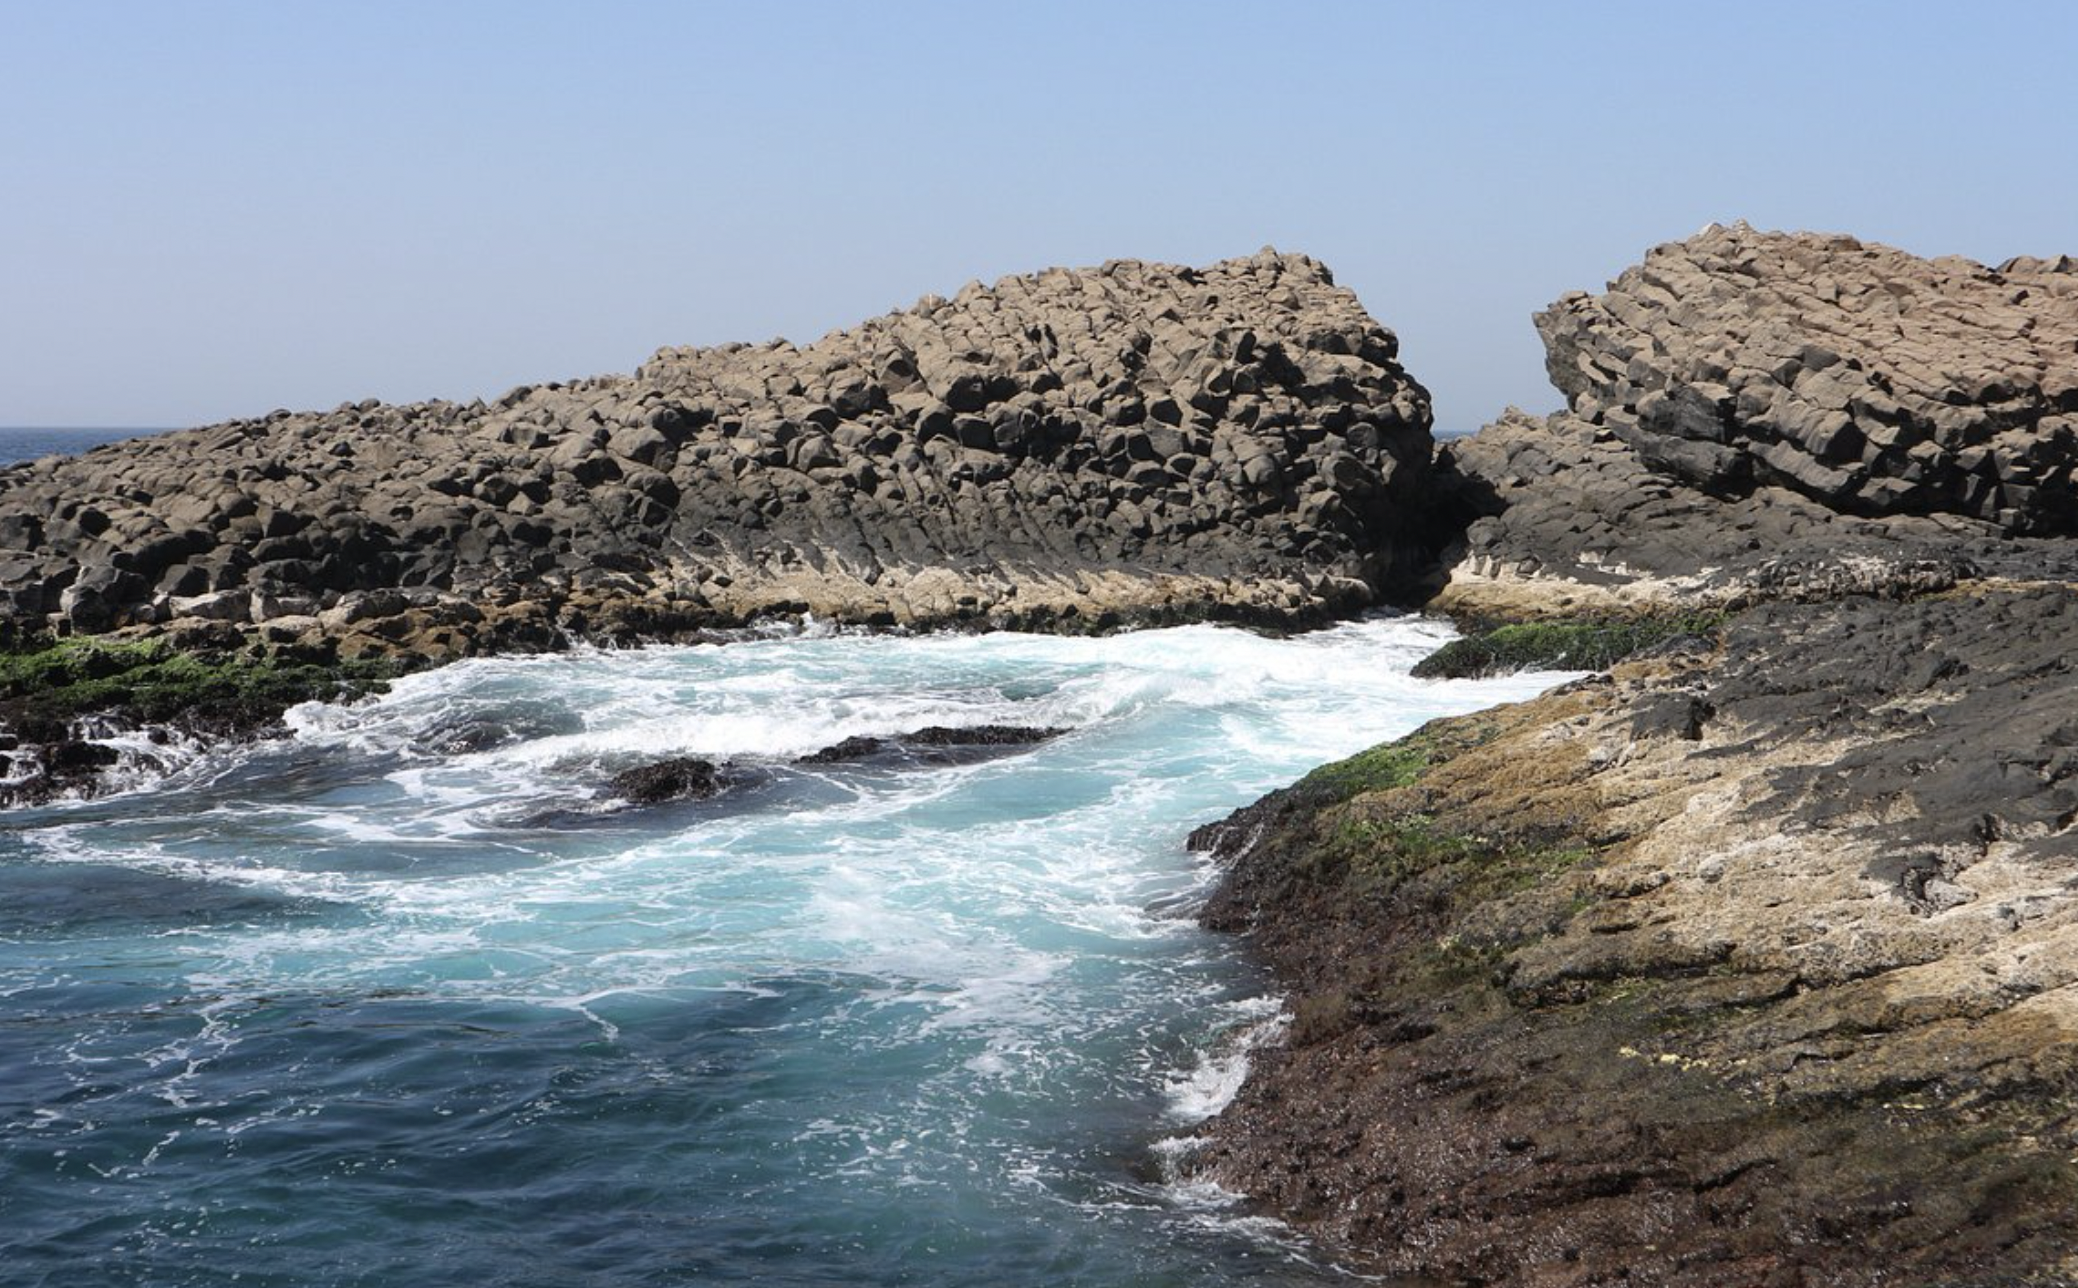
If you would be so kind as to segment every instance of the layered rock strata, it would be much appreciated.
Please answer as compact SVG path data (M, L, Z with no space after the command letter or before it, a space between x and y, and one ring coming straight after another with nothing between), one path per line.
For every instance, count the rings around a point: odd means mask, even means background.
M1268 251L1201 270L1127 261L979 284L810 343L664 350L634 373L517 389L493 404L361 405L235 422L0 471L0 614L20 633L249 623L275 641L348 640L356 653L410 649L436 655L548 643L559 633L631 637L790 612L877 623L975 621L1070 626L1194 616L1297 620L1351 610L1408 587L1421 561L1413 520L1430 457L1428 396L1397 364L1395 341L1317 261Z

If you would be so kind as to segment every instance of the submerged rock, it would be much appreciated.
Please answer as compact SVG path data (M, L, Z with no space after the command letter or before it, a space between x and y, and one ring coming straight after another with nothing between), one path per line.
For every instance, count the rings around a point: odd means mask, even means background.
M898 759L936 763L981 759L1045 742L1069 731L1063 728L998 725L956 727L928 726L909 733L887 736L854 736L800 758L794 763L809 766L844 764L885 759Z
M615 773L607 786L607 795L637 805L654 805L673 801L708 799L723 789L722 770L711 761L693 757L675 757Z

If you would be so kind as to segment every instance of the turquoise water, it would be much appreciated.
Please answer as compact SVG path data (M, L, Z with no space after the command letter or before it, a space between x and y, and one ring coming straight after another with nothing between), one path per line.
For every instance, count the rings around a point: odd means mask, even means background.
M1279 641L1207 626L1090 639L802 634L707 646L470 662L406 680L379 701L292 712L293 738L224 754L130 742L132 792L0 817L0 1284L218 1285L1077 1284L1310 1284L1342 1278L1332 1265L1228 1194L1177 1180L1175 1135L1222 1104L1279 1008L1231 940L1204 934L1188 918L1211 876L1184 833L1329 758L1453 713L1538 691L1552 676L1438 684L1407 679L1410 664L1449 635L1439 623L1401 617ZM1059 739L981 763L790 767L789 760L849 736L985 723L1068 727ZM613 770L681 752L732 760L740 778L721 798L639 810L610 808L600 789Z

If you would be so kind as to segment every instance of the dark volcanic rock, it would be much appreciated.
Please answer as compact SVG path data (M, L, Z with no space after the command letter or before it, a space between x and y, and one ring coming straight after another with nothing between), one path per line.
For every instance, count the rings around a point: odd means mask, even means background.
M1415 526L1430 454L1428 396L1398 365L1396 341L1315 260L1268 251L1200 270L1127 261L974 285L800 347L782 342L661 351L635 373L517 389L492 404L357 405L319 414L279 413L0 470L0 629L98 631L131 622L173 631L253 623L267 639L332 638L349 655L406 651L432 655L550 646L570 636L636 638L790 612L865 623L987 621L1076 628L1210 616L1289 622L1349 611L1410 586L1422 554Z
M1391 1275L1425 1282L1590 1285L2078 1283L2078 955L2078 675L2067 655L2078 582L2072 482L2078 284L2070 263L1925 261L1843 238L1755 233L1740 226L1659 249L1599 297L1569 296L1537 320L1570 410L1539 420L1514 411L1437 458L1448 579L1435 605L1492 622L1571 616L1544 635L1621 635L1672 620L1716 623L1530 703L1446 722L1311 775L1193 836L1229 863L1205 924L1248 933L1291 996L1289 1042L1266 1051L1198 1156L1209 1173Z
M616 773L607 785L608 795L636 805L651 805L680 800L706 799L719 793L723 786L721 771L711 761L690 757L677 757Z
M1290 991L1290 1041L1267 1052L1198 1155L1212 1174L1392 1273L1428 1282L1590 1285L2069 1283L2078 1272L2078 1117L2078 897L2078 766L2071 755L2078 680L2066 653L2078 590L1979 590L1905 603L1872 598L1759 606L1730 624L1720 649L1631 662L1530 703L1433 724L1402 743L1325 770L1198 835L1231 864L1204 917L1215 928L1244 929Z
M930 726L909 733L884 737L854 736L798 759L795 763L803 765L831 765L894 758L938 764L983 759L1047 741L1069 731L1061 728L997 725L956 727Z
M1052 739L1066 732L1063 728L1025 726L981 725L956 727L930 726L901 736L899 741L910 747L1003 747L1032 745Z
M2078 578L2078 542L2068 538L2015 538L1982 521L1954 515L1869 517L1842 513L1788 488L1761 485L1742 497L1718 497L1651 470L1631 447L1609 430L1566 412L1542 419L1512 411L1475 435L1448 444L1438 455L1439 484L1459 510L1457 535L1443 556L1450 573L1434 607L1479 616L1519 617L1596 611L1738 606L1765 600L1826 600L1849 594L1904 596L1935 592L1976 576L2030 580Z
M1628 443L1651 468L1713 493L1739 496L1760 483L1787 487L1846 514L1965 514L2017 534L2078 534L2078 497L2071 474L2078 461L2078 264L2017 258L1994 270L1956 256L1931 261L1841 235L1760 233L1738 224L1657 248L1598 297L1573 292L1536 318L1552 378L1578 415Z

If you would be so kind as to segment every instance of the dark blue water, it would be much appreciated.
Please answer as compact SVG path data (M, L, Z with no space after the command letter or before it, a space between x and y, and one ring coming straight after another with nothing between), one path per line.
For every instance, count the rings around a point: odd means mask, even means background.
M1431 718L1535 690L1543 678L1428 685L1405 675L1445 628L1401 618L1281 642L1203 626L1106 639L799 637L727 645L465 663L406 681L370 705L299 710L292 740L181 763L157 785L119 797L0 815L0 1285L326 1285L1319 1284L1342 1276L1232 1195L1179 1173L1177 1134L1219 1107L1246 1068L1246 1042L1278 1009L1230 941L1204 934L1186 916L1211 874L1180 846L1185 831L1315 764ZM1057 741L986 763L788 767L791 758L852 736L978 722L1070 727ZM723 799L634 812L604 809L598 788L615 768L676 752L764 767Z
M78 455L97 445L163 432L156 429L121 428L64 428L0 427L0 466L50 455Z

